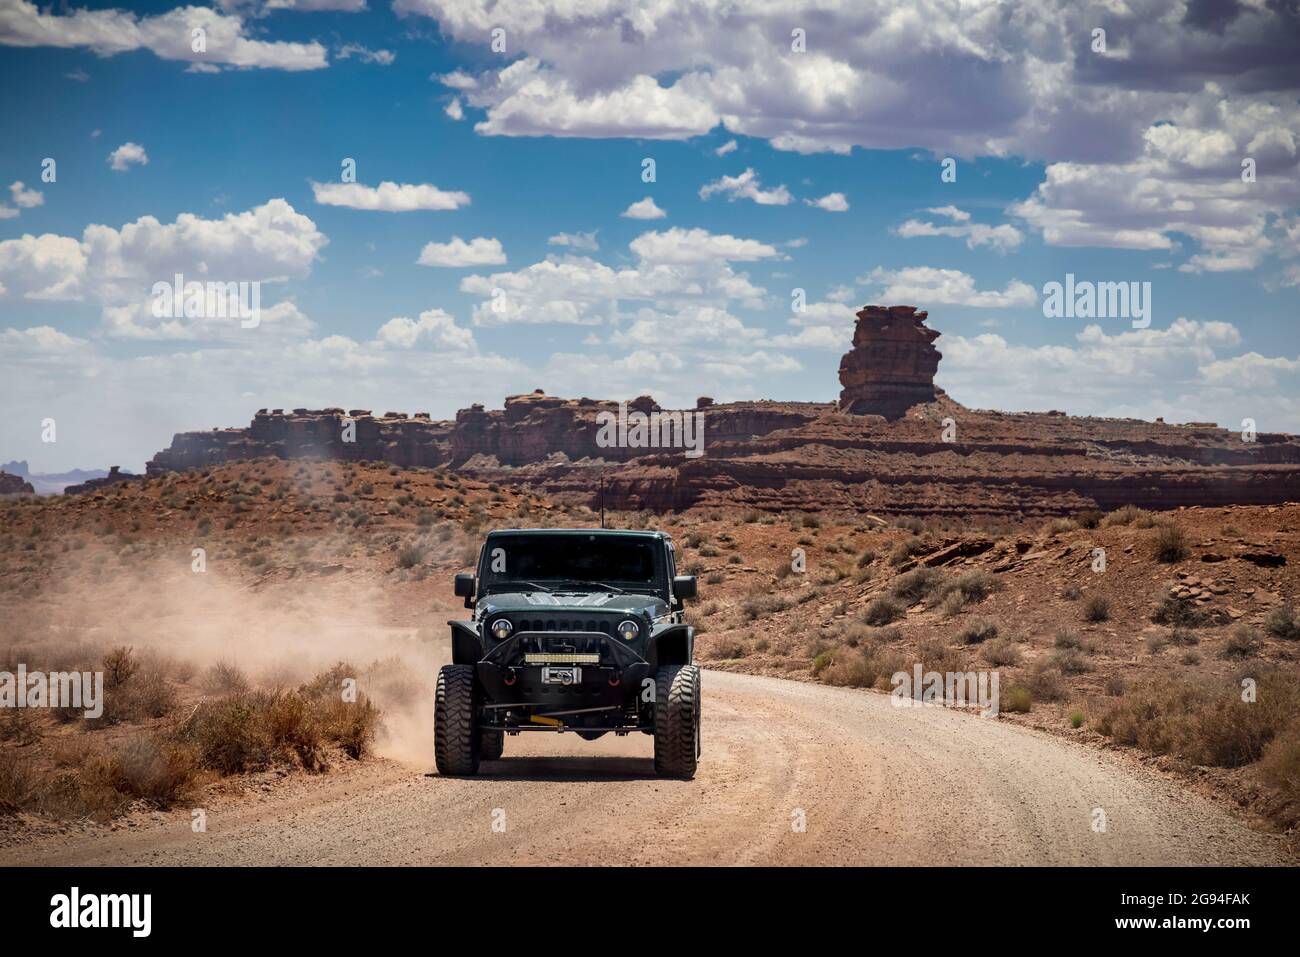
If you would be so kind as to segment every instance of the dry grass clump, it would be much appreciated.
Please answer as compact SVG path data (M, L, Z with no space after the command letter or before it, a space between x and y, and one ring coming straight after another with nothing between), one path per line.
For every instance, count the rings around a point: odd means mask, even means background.
M1266 617L1264 623L1265 630L1272 636L1283 640L1294 641L1300 641L1300 618L1292 605L1286 604L1274 608Z
M888 560L890 565L897 567L903 565L915 555L924 553L932 549L932 543L927 539L915 537L898 542L890 552Z
M1111 614L1109 601L1104 595L1090 595L1085 601L1082 608L1083 617L1085 621L1097 623L1109 620Z
M889 590L891 595L910 604L929 596L937 590L942 580L942 574L935 569L923 566L914 569L894 579Z
M1258 654L1263 646L1262 636L1256 629L1244 623L1235 626L1229 633L1219 653L1219 658L1231 660L1238 660L1252 657Z
M1292 826L1300 822L1300 720L1292 720L1266 747L1260 761L1259 770L1261 779L1279 793L1280 801L1274 813L1285 825Z
M882 596L869 603L862 613L862 621L868 625L879 627L892 623L905 615L906 609L902 603L892 598Z
M987 662L994 667L1014 666L1020 663L1022 657L1020 649L1011 641L1004 637L997 637L983 644L982 652Z
M752 594L743 600L739 606L745 620L752 621L772 615L787 609L790 605L789 599L781 595L770 593Z
M119 744L96 734L54 739L39 765L36 750L0 749L0 813L31 812L57 818L111 819L138 802L163 810L190 801L206 774L229 775L284 765L315 771L326 770L328 749L334 746L355 759L365 755L378 729L379 712L363 693L346 701L341 678L356 671L341 663L295 690L241 691L202 700L179 724L165 723L150 730L141 729ZM165 681L159 662L139 659L127 648L115 648L105 656L105 716L120 720L167 716L175 705L167 690L164 708L154 685Z
M1116 526L1132 526L1136 528L1148 528L1167 523L1167 520L1139 507L1131 505L1127 505L1103 515L1100 521L1100 527L1105 528Z
M1021 674L1018 684L1029 692L1034 700L1043 701L1054 701L1062 699L1066 693L1066 684L1060 671L1049 659L1038 662Z
M1177 598L1170 594L1166 594L1152 611L1151 619L1154 623L1178 627L1193 628L1205 624L1207 616L1192 601Z
M992 574L983 570L973 570L962 574L940 586L937 596L943 600L942 610L944 614L950 617L959 613L970 605L979 603L1001 587L1001 582Z
M1174 525L1167 525L1160 528L1156 535L1154 556L1157 561L1170 564L1184 560L1189 554L1186 535L1182 529Z
M216 695L234 695L246 693L250 688L249 680L238 666L232 662L222 661L211 666L204 675L203 686L208 693Z
M1196 765L1236 767L1259 760L1267 746L1300 715L1300 684L1293 673L1269 672L1256 678L1254 700L1244 700L1240 685L1161 677L1132 686L1097 724L1098 730L1122 744L1128 744L1154 754L1170 754ZM1287 758L1278 757L1279 766L1286 766Z
M896 672L905 671L907 666L904 656L896 650L878 646L864 646L830 653L819 670L819 677L828 684L842 686L887 689L891 686L891 676Z
M970 622L957 635L957 641L963 644L979 644L998 636L998 624L995 620L981 618Z

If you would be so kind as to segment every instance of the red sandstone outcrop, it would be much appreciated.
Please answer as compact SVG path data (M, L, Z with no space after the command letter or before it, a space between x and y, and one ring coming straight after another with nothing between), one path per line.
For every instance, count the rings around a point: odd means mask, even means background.
M94 491L123 482L136 481L142 479L144 476L121 472L119 466L115 465L110 467L109 475L98 478L90 479L83 483L70 485L64 488L63 494L80 494Z
M235 460L270 456L287 459L308 458L385 461L404 467L435 467L448 462L448 438L452 423L432 420L427 412L411 416L395 411L376 417L370 410L333 408L314 410L301 408L286 412L282 409L260 409L248 428L215 429L204 432L188 432L175 435L170 447L156 454L146 467L147 474L203 467Z
M880 514L1039 516L1132 504L1154 509L1237 504L1275 504L1293 500L1300 485L1300 438L1261 433L1253 443L1208 423L1181 425L1125 419L1073 418L1058 412L1009 414L966 409L932 384L941 354L932 346L939 333L924 325L927 314L909 306L868 306L859 312L852 348L840 365L841 403L715 402L706 396L680 415L704 415L704 456L689 458L683 449L599 445L600 412L618 413L619 402L586 398L565 399L540 392L509 396L500 410L473 405L448 422L391 411L379 417L364 409L260 410L249 428L180 434L147 465L150 474L252 457L373 459L407 467L448 466L478 479L534 488L558 499L598 505L602 478L608 508L676 510L699 506L733 506L771 510L859 510ZM663 412L649 395L626 402L629 411ZM947 419L955 423L955 435L945 433Z
M923 325L928 313L906 305L888 306L868 305L858 312L851 350L842 357L839 373L842 389L839 405L841 410L855 414L876 414L891 419L901 418L915 404L933 402L940 393L933 382L941 355L932 343L941 333Z
M544 461L559 454L572 461L592 459L608 462L624 462L646 453L647 449L597 444L601 411L618 415L619 402L586 398L566 399L537 392L507 397L503 409L489 410L477 404L458 412L454 422L432 421L426 413L387 412L381 418L364 409L260 410L249 427L176 434L169 448L156 454L147 467L148 474L202 467L229 461L268 456L283 458L326 458L383 461L406 467L431 467L488 461L503 466L521 466ZM808 423L831 408L819 403L782 403L758 401L707 406L705 448L714 443L750 440L777 430ZM648 413L663 411L650 395L626 401L627 410Z
M0 471L0 495L19 494L34 494L34 487L20 476Z

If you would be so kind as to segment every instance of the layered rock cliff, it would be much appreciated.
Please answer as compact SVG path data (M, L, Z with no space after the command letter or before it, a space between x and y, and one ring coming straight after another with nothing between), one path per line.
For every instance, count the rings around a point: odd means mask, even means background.
M1254 442L1205 422L1181 425L1136 420L1070 417L1057 413L1004 413L966 409L932 383L941 356L933 344L939 333L925 325L927 314L910 306L867 306L858 313L852 348L840 365L840 403L718 402L703 396L692 410L662 410L649 395L624 402L562 398L537 392L507 397L500 410L474 405L449 422L391 412L378 416L364 409L260 410L249 427L180 434L147 465L150 474L254 457L372 459L406 467L448 466L476 478L532 488L563 499L598 506L602 487L609 508L665 510L709 506L786 510L859 509L879 514L1050 515L1131 504L1157 510L1192 505L1273 504L1295 499L1300 485L1300 440L1290 435L1259 434ZM601 418L639 412L703 415L703 454L693 458L682 447L664 448L600 440Z
M34 494L34 487L21 476L0 471L0 495L17 494Z

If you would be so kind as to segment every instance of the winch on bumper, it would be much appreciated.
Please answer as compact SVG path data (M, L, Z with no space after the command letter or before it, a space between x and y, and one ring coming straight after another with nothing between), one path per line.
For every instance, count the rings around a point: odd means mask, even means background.
M517 707L543 713L554 710L609 708L620 706L636 693L650 673L650 663L618 639L599 631L521 631L493 646L477 664L477 674L489 700L501 707L517 701Z

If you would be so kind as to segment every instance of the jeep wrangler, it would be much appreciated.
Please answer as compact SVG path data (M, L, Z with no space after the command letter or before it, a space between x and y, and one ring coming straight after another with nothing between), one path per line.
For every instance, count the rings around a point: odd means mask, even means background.
M639 731L654 737L654 766L659 776L693 778L700 753L700 669L692 663L694 630L684 622L683 602L696 596L696 577L677 575L672 538L663 532L595 529L498 530L488 535L478 555L477 574L457 574L454 591L473 612L470 620L451 620L452 662L439 670L435 704L435 765L443 775L474 775L483 761L500 759L506 737L526 732L573 732L587 740Z

